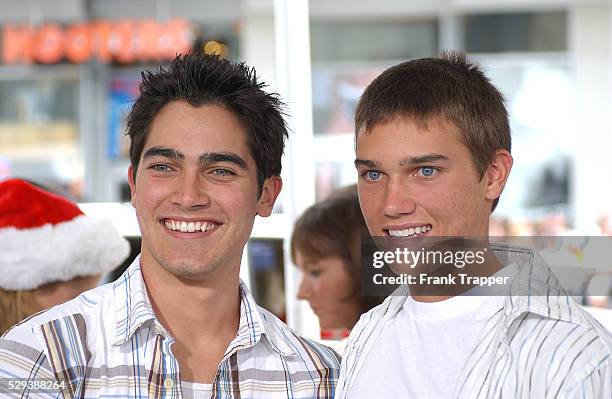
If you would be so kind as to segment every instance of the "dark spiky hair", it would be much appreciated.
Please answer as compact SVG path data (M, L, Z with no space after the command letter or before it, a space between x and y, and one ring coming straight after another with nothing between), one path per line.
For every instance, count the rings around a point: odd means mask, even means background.
M259 195L265 178L280 175L284 143L288 135L287 128L283 116L283 105L277 94L264 92L265 84L257 79L256 70L243 63L236 63L223 59L216 55L206 55L198 53L177 56L167 69L161 67L155 72L147 70L141 73L140 93L128 115L126 135L130 136L130 159L135 180L141 155L153 121L164 106L173 101L184 101L193 106L212 104L221 106L236 116L245 132L247 143L257 166L257 174Z

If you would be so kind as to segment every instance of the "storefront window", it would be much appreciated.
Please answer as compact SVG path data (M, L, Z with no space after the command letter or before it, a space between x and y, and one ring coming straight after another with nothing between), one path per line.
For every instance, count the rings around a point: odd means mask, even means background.
M468 15L463 18L465 33L465 49L470 52L558 52L567 50L567 15L565 11L556 12L487 14Z
M356 21L352 22L338 21L311 21L313 124L315 134L348 133L353 131L353 114L358 98L369 82L387 67L397 62L413 58L431 56L437 53L438 33L437 21Z
M355 182L356 176L352 162L354 158L353 149L354 113L358 100L366 86L385 69L394 64L409 59L432 56L438 52L438 23L436 19L411 20L358 20L352 21L312 20L310 24L312 63L313 126L315 137L315 151L316 195L317 200L325 198L334 188Z
M83 198L82 188L84 171L79 130L78 80L39 79L0 81L0 156L5 158L0 172L7 176L11 175L29 178L47 186L51 189L67 195L78 200Z
M310 24L311 34L312 62L379 62L383 60L397 60L429 56L437 51L438 30L436 21L395 21L391 20L377 21L315 21Z

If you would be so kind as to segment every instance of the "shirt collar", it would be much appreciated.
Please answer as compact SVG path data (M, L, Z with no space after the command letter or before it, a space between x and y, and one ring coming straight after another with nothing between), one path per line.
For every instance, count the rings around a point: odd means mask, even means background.
M241 279L240 284L241 303L239 329L235 338L230 344L227 353L233 349L239 347L246 348L257 344L264 336L275 351L282 355L288 356L295 353L279 327L280 322L275 317L259 308L251 294L245 283Z
M140 266L140 254L122 275L114 284L116 322L115 323L115 339L114 344L119 345L125 342L143 325L150 322L154 324L154 330L158 333L167 336L171 336L156 319L151 303L149 299L144 281L142 277Z
M120 345L124 343L143 325L152 323L155 333L171 338L170 334L157 319L153 310L140 269L140 254L114 284L116 321L115 326L115 345ZM227 352L250 347L261 341L261 338L264 334L274 350L283 355L290 355L295 353L287 341L278 325L279 321L274 317L261 311L244 282L240 280L240 317L239 326L236 336L229 345Z
M582 312L577 311L577 306L574 300L569 296L545 261L533 249L497 243L492 245L495 255L504 263L517 269L511 283L509 294L506 296L504 310L506 317L506 327L509 328L513 321L525 313L533 313L551 319L564 321L589 327L589 323Z

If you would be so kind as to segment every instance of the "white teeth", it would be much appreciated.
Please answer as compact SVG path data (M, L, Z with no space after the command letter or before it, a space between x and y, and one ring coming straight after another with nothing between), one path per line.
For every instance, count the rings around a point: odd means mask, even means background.
M213 229L216 225L216 223L212 222L211 223L207 223L202 229L202 231L208 231Z
M184 233L189 232L205 232L211 230L218 225L214 222L199 222L201 221L193 222L177 221L166 219L164 223L166 227L174 231L179 231Z
M411 228L400 230L388 230L390 236L395 237L416 237L416 236L424 233L431 230L431 225L426 225L424 226L420 226L415 228Z
M406 230L389 230L389 234L394 237L399 237L408 236L408 231Z

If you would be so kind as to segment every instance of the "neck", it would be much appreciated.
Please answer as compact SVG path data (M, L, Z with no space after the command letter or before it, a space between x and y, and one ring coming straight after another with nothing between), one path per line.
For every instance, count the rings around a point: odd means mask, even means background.
M240 313L239 272L240 260L218 266L207 274L197 278L177 276L162 266L149 254L143 252L141 259L141 270L154 311L161 324L171 333L175 340L172 351L179 363L181 379L194 382L211 383L215 380L219 365L230 343L236 336L239 327Z
M148 257L144 256L141 259L141 268L148 294L156 316L163 326L174 336L177 341L196 343L220 339L224 341L235 336L238 329L240 313L239 274L239 265L218 270L203 278L196 280L187 279L176 276Z
M473 264L460 269L452 265L435 272L435 276L446 276L455 277L455 283L448 285L444 282L439 287L437 281L423 285L417 285L413 290L411 285L412 296L415 301L423 302L427 303L443 301L463 294L476 286L473 284L460 284L459 274L463 274L472 277L487 277L493 275L504 267L495 256L487 243L485 261L481 264Z

